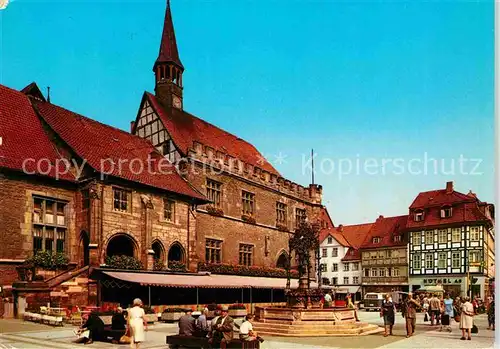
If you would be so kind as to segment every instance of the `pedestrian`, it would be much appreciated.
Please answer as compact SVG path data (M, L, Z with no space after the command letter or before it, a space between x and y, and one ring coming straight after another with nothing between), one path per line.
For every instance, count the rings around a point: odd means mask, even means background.
M324 296L324 307L326 308L330 308L332 304L332 297L330 293L332 291L327 292Z
M429 301L429 306L430 314L431 326L434 326L435 324L439 324L439 320L440 306L440 302L436 294L433 294L430 300Z
M353 309L354 311L355 319L358 323L360 321L358 317L357 311L356 307L352 301L352 299L351 295L348 295L347 300L347 308L349 309Z
M140 347L140 343L145 341L145 331L147 331L147 323L145 319L145 314L142 301L137 297L133 302L133 307L129 310L128 315L128 324L130 329L131 335L131 341L130 346L137 349Z
M396 313L395 305L391 298L389 294L386 294L384 300L383 300L381 309L380 316L383 317L384 323L384 337L387 337L389 335L393 335L393 328L395 321L395 311Z
M407 334L407 338L411 337L414 333L416 328L416 310L420 305L417 301L413 299L412 293L408 293L408 296L406 300L403 304L402 312L402 316L405 318Z
M495 306L494 302L495 302L493 297L491 297L488 308L487 312L488 318L488 329L495 330Z
M424 306L422 306L424 313L424 322L425 322L429 321L429 299L426 294L423 297L422 302L421 304ZM422 295L420 295L421 296L422 298Z
M448 331L452 332L450 321L450 319L454 317L453 302L453 301L450 297L449 292L448 294L447 292L446 297L443 301L442 305L441 320L441 326L440 331L442 331L444 326L446 326Z
M473 326L474 309L472 304L470 301L469 297L465 297L465 299L462 305L461 311L460 322L460 328L462 331L462 335L461 340L465 340L466 339L465 335L467 331L467 335L468 333L467 339L471 341L471 330Z

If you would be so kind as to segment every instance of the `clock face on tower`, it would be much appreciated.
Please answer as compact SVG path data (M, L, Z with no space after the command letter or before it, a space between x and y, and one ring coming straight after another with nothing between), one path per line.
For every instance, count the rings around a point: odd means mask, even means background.
M173 98L172 103L172 104L175 108L180 109L182 108L182 103L180 98L179 97L174 95L172 98Z

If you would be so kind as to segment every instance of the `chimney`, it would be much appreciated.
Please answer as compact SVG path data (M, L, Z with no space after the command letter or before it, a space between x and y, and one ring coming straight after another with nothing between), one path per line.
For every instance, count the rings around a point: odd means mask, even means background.
M344 225L340 224L337 229L339 232L343 232L343 226Z
M135 124L135 121L131 121L130 124L130 132L133 133Z
M450 181L446 183L446 194L450 194L453 193L454 190L453 185L453 181Z
M385 218L384 217L383 215L379 215L379 218L378 216L377 221L379 221Z

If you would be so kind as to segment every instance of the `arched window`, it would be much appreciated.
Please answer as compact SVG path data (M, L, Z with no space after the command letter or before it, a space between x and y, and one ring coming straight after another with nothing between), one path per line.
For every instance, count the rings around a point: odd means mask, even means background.
M168 263L170 264L171 262L180 263L184 263L185 261L185 254L184 249L180 243L176 242L172 244L168 252Z
M152 245L152 249L154 252L154 259L157 261L164 262L165 256L165 251L163 246L161 242L157 240L155 241L154 241Z
M120 234L113 237L108 243L106 251L106 255L110 257L117 255L122 255L134 257L135 255L135 244L133 240L129 235L125 234Z
M278 259L276 264L277 268L281 268L286 269L288 265L289 261L288 260L288 255L287 253L283 251L278 258Z

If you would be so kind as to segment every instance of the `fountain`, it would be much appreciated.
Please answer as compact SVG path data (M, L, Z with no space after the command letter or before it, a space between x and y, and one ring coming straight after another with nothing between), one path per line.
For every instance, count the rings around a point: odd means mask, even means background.
M321 284L321 276L319 250L319 225L303 222L291 235L289 242L289 258L287 268L287 282L285 290L286 300L286 306L282 307L275 306L269 307L256 307L256 320L253 328L262 335L298 337L313 336L341 336L364 335L380 332L382 328L362 322L356 322L354 309L342 308L322 308L321 300L324 294ZM290 273L292 252L297 256L299 279L298 288L290 289ZM313 267L312 256L314 250L314 265L317 272L318 284L317 288L311 288L311 271Z

